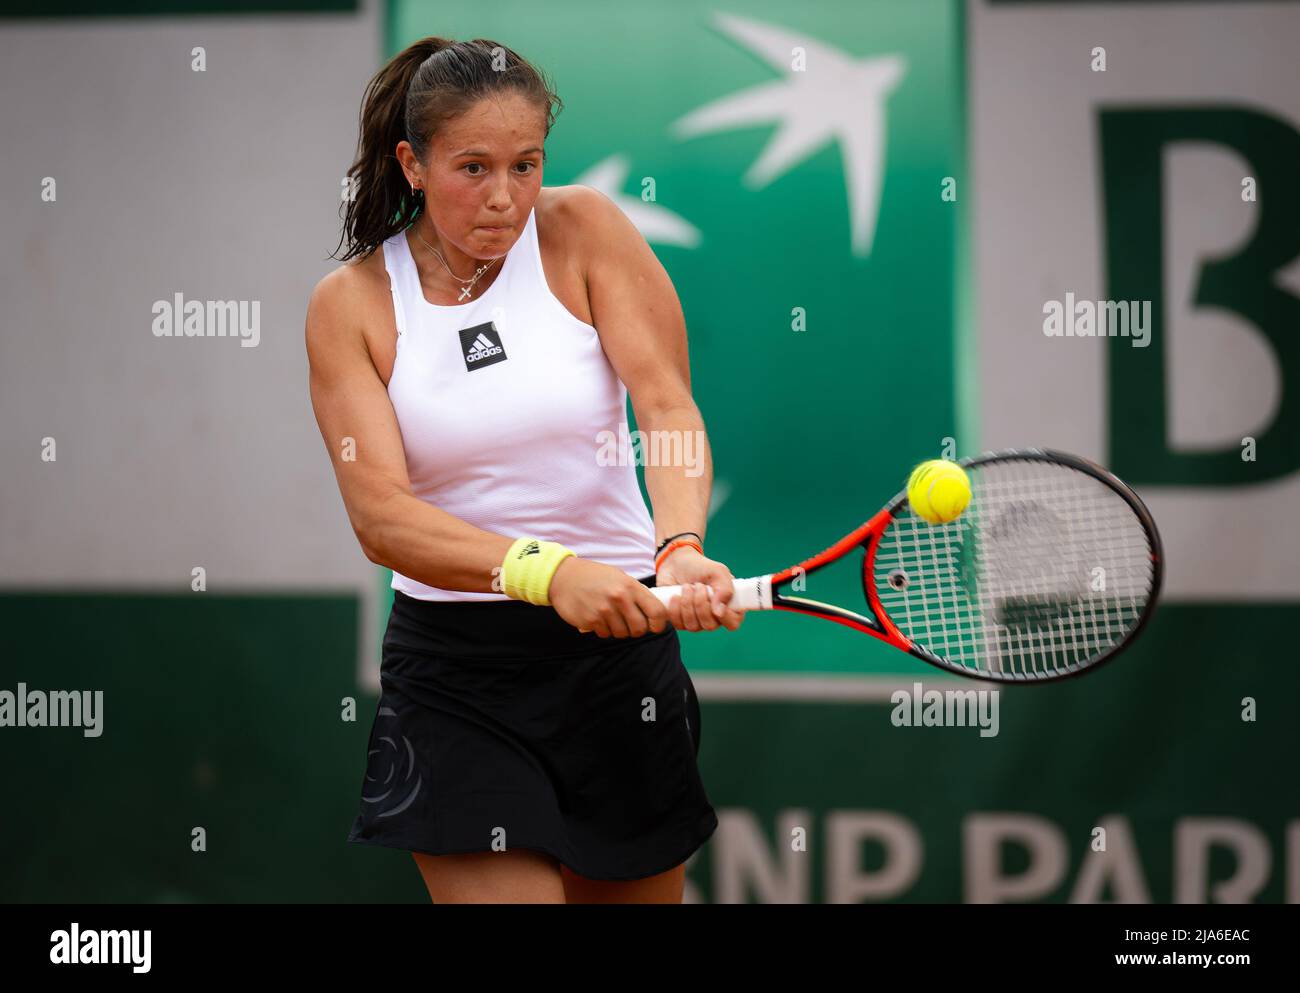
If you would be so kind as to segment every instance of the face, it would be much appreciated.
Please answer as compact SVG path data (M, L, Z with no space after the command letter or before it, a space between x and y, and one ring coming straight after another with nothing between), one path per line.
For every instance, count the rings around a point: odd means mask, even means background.
M545 123L543 112L533 103L514 92L482 100L446 124L432 139L426 164L418 163L408 142L402 141L396 150L408 178L425 190L425 209L443 244L449 243L468 256L481 259L496 257L507 251L519 236L541 188Z

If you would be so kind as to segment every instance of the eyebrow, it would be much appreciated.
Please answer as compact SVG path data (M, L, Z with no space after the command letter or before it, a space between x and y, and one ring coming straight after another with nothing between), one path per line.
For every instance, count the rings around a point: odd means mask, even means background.
M452 157L465 157L470 156L487 157L491 154L488 151L479 149L472 149L458 152ZM544 150L540 147L532 147L521 151L517 155L524 155Z

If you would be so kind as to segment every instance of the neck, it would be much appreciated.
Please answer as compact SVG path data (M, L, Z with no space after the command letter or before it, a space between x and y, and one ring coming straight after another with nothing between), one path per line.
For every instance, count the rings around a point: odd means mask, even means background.
M464 284L458 281L472 279L480 266L489 265L488 269L475 285L474 295L478 296L478 288L484 281L489 279L499 264L492 261L494 257L476 258L465 253L439 236L427 213L422 213L413 226L418 253L433 266L430 270L437 285L445 285L459 291ZM430 249L436 250L456 278L451 276Z

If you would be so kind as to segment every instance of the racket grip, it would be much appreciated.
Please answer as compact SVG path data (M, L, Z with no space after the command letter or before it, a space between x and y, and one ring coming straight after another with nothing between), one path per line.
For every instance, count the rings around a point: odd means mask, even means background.
M753 610L772 609L771 588L771 574L765 576L737 579L733 579L733 596L727 605L733 609L745 611ZM681 594L682 588L681 584L663 587L654 587L649 590L666 606L673 597Z
M746 611L753 610L773 609L771 594L771 573L764 576L733 580L733 597L727 604L733 609ZM680 595L682 588L680 584L666 587L654 587L649 590L666 606L673 597ZM579 629L580 633L588 633L589 629Z

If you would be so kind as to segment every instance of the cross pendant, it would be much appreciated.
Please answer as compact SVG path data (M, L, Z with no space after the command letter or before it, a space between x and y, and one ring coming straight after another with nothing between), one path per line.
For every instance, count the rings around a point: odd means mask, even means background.
M470 291L470 287L467 286L462 288L460 295L458 299L463 300L469 295Z

